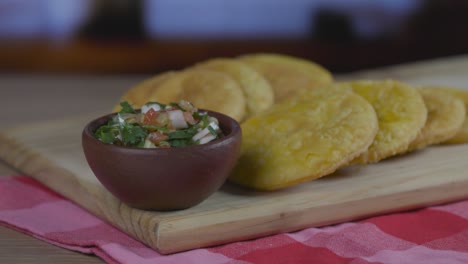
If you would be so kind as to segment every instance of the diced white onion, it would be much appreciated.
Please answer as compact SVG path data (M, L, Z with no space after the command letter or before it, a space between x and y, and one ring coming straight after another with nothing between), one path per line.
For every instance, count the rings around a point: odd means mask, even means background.
M183 113L183 111L179 110L173 110L167 112L172 125L175 129L187 128L188 126L185 120Z
M155 111L159 111L161 110L161 106L158 104L147 104L149 105L144 105L141 107L141 111L144 115L146 113L151 109L153 109Z
M209 116L208 119L210 123L215 123L217 126L219 123L219 122L216 118Z
M125 123L125 117L124 115L126 114L119 114L121 113L117 114L117 120L116 120L120 125L124 125Z
M194 141L200 140L201 139L207 135L210 134L210 130L206 127L193 136L192 139ZM216 123L212 122L207 126L209 126L215 130L216 132L219 128L219 127Z
M196 141L202 138L209 133L211 132L206 128L204 129L203 129L193 136L192 139L194 141Z
M215 139L217 137L214 135L210 134L202 138L199 142L199 144L204 144L209 142Z
M142 147L147 148L156 148L155 144L149 140L149 137L148 137L145 139L144 146Z
M219 127L217 123L213 122L212 122L208 125L211 126L216 132L219 128ZM215 121L217 122L216 118Z

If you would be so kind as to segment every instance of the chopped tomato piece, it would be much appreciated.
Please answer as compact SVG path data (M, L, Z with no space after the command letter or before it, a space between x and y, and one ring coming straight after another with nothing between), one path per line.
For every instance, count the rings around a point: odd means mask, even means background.
M161 125L159 121L158 123L158 117L160 113L159 111L155 111L154 109L149 109L144 116L143 123L143 124L148 125L154 125L158 126Z
M185 121L191 125L194 125L196 122L194 118L193 117L192 113L188 112L183 112L183 114Z
M148 139L156 145L160 143L160 142L165 140L169 137L168 136L158 131L150 133Z

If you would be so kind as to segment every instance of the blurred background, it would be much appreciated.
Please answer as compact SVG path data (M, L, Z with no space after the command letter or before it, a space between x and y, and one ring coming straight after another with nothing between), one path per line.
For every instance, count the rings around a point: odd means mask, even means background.
M180 69L198 61L212 57L233 56L256 52L277 52L310 59L337 73L345 72L418 60L468 53L468 0L309 0L138 0L0 0L0 72L15 73L149 74L171 69Z

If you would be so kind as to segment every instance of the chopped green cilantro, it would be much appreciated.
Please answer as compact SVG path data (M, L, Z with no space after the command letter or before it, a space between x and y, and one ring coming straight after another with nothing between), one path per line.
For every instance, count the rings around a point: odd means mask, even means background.
M200 138L206 136L206 130L202 132L203 129L207 128L211 134L217 138L221 133L209 126L210 122L217 121L206 113L199 113L194 106L188 102L184 101L177 103L171 103L167 105L176 110L192 113L193 118L197 121L195 125L186 120L185 128L180 128L180 126L173 123L169 120L163 123L157 119L147 122L147 118L146 114L136 110L126 101L120 103L122 108L115 117L109 120L108 123L98 128L94 133L95 137L103 143L146 148L159 147L179 147L197 144L200 144ZM160 112L167 112L166 105L156 102L149 102L145 105L158 104L161 108ZM198 140L194 141L193 139L195 135ZM150 133L157 133L150 136L149 138Z
M157 131L164 132L168 132L170 131L169 128L161 126L149 125L143 125L142 127L150 131Z
M189 128L181 130L177 130L168 134L169 140L176 139L190 139L198 132L197 129L198 128L192 127L190 128Z
M119 133L119 129L116 127L115 127L108 125L104 125L100 127L99 127L95 133L95 137L101 141L102 142L108 144L112 144Z
M139 145L142 141L144 144L144 141L148 133L144 128L138 125L134 125L125 123L122 128L122 141L123 145L127 146L134 145Z
M136 113L136 112L132 106L126 101L122 102L121 101L120 105L122 108L119 112L119 114L129 113L133 114Z
M204 129L207 125L208 126L209 123L208 116L207 114L203 114L205 115L201 115L201 124Z
M207 127L210 132L213 136L217 136L217 132L216 131L212 126L208 125Z
M175 140L170 140L168 141L171 146L173 147L177 147L188 146L193 144L191 139L173 139Z

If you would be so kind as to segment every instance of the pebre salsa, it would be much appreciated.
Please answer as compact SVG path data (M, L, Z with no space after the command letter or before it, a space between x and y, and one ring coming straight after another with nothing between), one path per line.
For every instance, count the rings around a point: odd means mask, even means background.
M107 124L100 127L95 131L95 137L103 143L129 147L150 148L166 148L205 144L221 137L222 133L220 129L218 120L214 117L210 116L205 112L200 111L189 102L184 100L174 103L164 104L156 102L149 102L142 106L140 110L136 110L127 102L120 102L122 108Z

